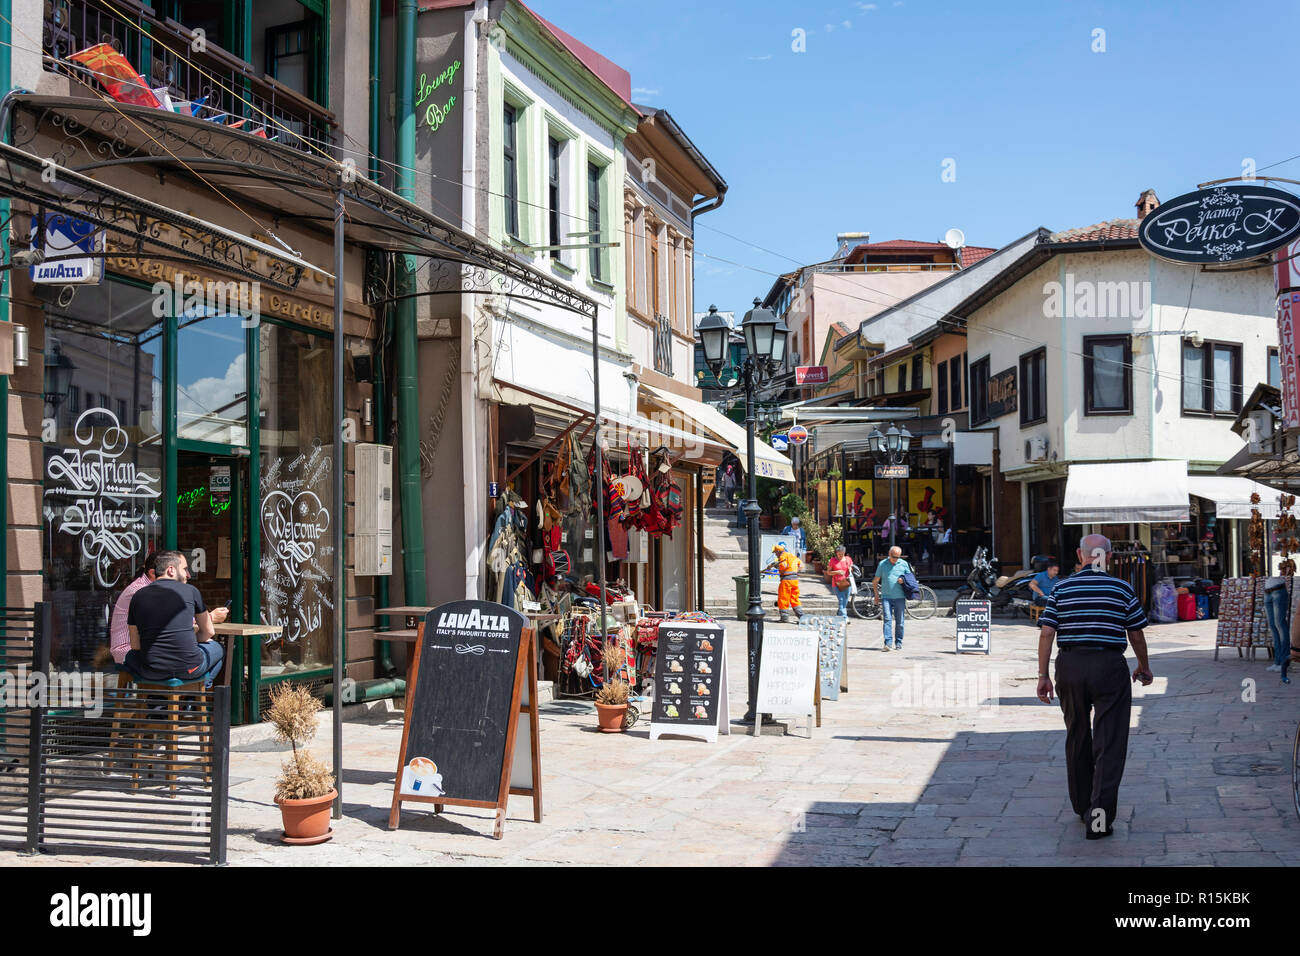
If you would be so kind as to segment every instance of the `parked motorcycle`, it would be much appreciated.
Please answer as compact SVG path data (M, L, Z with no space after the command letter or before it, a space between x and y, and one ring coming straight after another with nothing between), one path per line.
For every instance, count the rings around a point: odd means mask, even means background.
M957 599L990 600L992 612L1017 614L1022 611L1027 615L1032 602L1033 594L1028 585L1038 572L1046 568L1051 558L1045 555L1037 555L1033 557L1029 568L1022 569L1011 575L999 575L1000 563L996 557L990 557L986 548L979 546L973 558L972 568L964 585L957 590L949 616L955 616Z

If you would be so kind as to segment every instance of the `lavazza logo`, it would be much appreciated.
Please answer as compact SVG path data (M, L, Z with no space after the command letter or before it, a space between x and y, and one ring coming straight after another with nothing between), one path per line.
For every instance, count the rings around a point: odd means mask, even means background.
M484 615L475 609L467 613L455 613L443 612L439 618L438 627L474 631L508 631L510 627L509 618L503 615Z
M130 928L135 937L149 936L151 932L152 895L148 893L84 893L74 884L67 893L56 893L51 898L50 926L57 928Z

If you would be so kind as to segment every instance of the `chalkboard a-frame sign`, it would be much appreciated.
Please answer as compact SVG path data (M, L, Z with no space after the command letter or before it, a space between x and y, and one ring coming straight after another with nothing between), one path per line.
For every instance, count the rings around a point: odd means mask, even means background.
M402 802L431 802L438 813L446 804L496 809L494 838L501 839L509 794L533 796L535 822L541 823L540 751L535 668L532 664L534 635L521 614L502 605L478 600L445 604L429 612L416 643L406 701L406 716L388 828L397 829ZM521 731L529 739L517 748Z

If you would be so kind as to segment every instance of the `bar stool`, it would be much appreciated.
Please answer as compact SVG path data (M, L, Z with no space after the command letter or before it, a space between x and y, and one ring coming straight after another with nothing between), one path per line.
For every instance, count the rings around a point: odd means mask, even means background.
M161 736L164 742L165 776L172 798L176 792L176 765L179 761L178 742L183 727L210 725L210 713L200 713L196 720L182 725L182 698L186 695L204 693L206 681L201 678L195 681L183 681L176 679L158 682L134 681L134 687L146 693L144 701L159 699L164 701L160 716L154 716L154 711L148 706L133 719L115 722L114 727L131 723L136 735L130 745L131 789L137 789L139 784L140 753L155 736ZM165 720L170 725L163 729L149 726L153 721ZM210 773L204 773L204 784L210 783Z

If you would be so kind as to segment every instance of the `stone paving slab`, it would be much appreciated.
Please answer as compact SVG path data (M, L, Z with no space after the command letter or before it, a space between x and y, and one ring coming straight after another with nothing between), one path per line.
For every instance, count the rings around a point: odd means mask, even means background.
M1135 688L1130 755L1114 837L1088 842L1066 798L1061 711L1031 699L1036 630L1023 625L994 625L992 656L954 654L951 620L907 622L907 648L884 655L877 622L850 622L848 664L851 691L823 704L823 719L813 738L724 735L715 744L679 739L650 742L644 727L622 735L596 734L590 706L566 701L542 706L544 821L535 825L527 798L512 797L504 840L492 840L490 812L451 807L444 815L407 809L397 832L386 829L402 714L376 711L345 723L345 812L332 843L293 849L279 844L279 812L271 799L273 779L285 752L245 734L231 755L229 855L235 866L336 865L637 865L1065 865L1300 865L1300 822L1291 803L1290 760L1300 698L1300 682L1282 688L1260 661L1212 660L1214 621L1155 626L1148 631L1157 683ZM52 853L31 860L0 849L0 865L174 863L166 853ZM733 711L744 711L744 626L727 624ZM311 748L323 756L330 751L328 722ZM1242 701L1242 679L1256 680L1255 702Z

